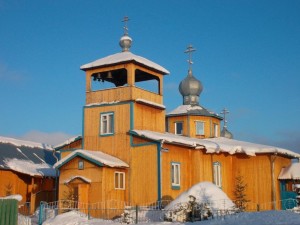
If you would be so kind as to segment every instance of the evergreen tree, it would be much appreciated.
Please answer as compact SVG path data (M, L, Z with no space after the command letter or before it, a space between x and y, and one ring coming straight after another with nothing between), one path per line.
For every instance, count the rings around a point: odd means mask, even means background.
M247 185L244 181L243 177L238 171L238 174L235 179L235 184L234 193L235 199L234 203L235 203L237 208L242 212L245 211L247 204L249 201L246 196L246 191Z

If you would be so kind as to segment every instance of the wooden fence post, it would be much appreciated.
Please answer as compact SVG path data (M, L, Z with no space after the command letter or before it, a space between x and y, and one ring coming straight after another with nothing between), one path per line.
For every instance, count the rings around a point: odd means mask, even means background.
M138 224L138 205L136 205L136 219L135 223Z

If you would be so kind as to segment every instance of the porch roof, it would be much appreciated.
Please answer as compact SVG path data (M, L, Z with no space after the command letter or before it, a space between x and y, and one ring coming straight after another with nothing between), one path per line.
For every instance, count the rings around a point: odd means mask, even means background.
M68 184L74 180L77 179L79 179L87 183L91 183L91 179L87 178L83 176L71 176L71 177L65 180L64 183L64 184Z
M297 163L293 163L288 166L289 167L282 168L278 178L280 180L300 180L300 164L299 162Z
M99 166L104 166L121 168L125 168L129 167L129 165L123 161L113 156L107 154L100 151L92 151L88 150L78 149L73 152L67 156L55 163L53 167L57 169L58 169L62 166L76 157L80 157L85 159Z

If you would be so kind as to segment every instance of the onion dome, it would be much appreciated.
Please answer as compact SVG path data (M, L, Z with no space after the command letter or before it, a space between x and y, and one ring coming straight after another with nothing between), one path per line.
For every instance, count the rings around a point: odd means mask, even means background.
M183 104L186 105L199 105L199 96L203 89L202 83L197 79L193 76L192 71L193 70L189 70L188 73L187 77L183 80L181 82L179 86L179 90L181 94L183 97Z
M233 139L233 134L229 131L227 131L229 130L225 127L224 126L221 132L220 136L223 137L230 139Z
M182 81L181 82L179 86L179 90L181 94L183 97L183 105L199 105L199 96L203 89L202 83L193 76L192 69L192 65L193 63L191 57L192 59L192 52L197 51L191 46L193 45L189 45L184 53L188 53L189 57L189 59L187 60L189 64L189 68L187 77Z
M120 47L122 48L122 52L126 52L129 51L129 50L131 46L132 40L129 36L125 34L126 35L122 36L119 42Z

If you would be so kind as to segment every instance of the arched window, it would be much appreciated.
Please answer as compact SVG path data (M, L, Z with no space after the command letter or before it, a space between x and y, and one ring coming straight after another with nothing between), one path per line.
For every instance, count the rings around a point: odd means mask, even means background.
M215 185L221 188L222 186L222 182L221 167L221 163L219 162L214 162L213 165L213 181Z

